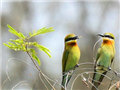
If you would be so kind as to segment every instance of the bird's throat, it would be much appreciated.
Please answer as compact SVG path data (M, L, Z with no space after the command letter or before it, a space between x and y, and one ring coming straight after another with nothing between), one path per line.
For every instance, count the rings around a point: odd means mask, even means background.
M108 40L103 40L103 45L106 45L104 44L109 45L114 44L114 41Z
M78 44L75 42L70 42L66 45L72 46L76 46Z

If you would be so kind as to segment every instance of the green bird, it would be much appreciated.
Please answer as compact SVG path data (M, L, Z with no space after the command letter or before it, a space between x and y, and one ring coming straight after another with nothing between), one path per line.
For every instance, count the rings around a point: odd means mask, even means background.
M70 76L69 74L67 78L67 74L68 74L70 70L75 69L75 68L77 65L79 61L80 57L80 50L77 44L77 39L79 39L79 37L74 34L68 34L65 38L65 45L62 61L62 71L63 75L62 80L62 87L63 85L62 90L65 90L65 88L67 85L72 75L72 73L70 73Z
M111 33L105 33L104 35L98 34L98 35L102 37L103 41L100 48L98 50L95 64L94 71L96 73L94 73L92 82L94 86L92 86L92 90L96 90L97 87L98 89L98 87L101 83L104 77L105 74L106 76L107 71L110 70L111 65L113 61L115 54L115 41L114 41L115 39L114 35Z

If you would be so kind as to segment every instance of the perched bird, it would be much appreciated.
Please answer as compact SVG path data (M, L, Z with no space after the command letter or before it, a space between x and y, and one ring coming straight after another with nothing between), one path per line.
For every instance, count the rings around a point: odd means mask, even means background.
M63 75L62 80L62 86L65 87L61 89L64 90L64 89L68 83L72 75L73 74L68 75L68 79L67 77L67 73L71 70L75 68L75 65L76 67L78 63L80 58L80 50L77 44L77 39L79 39L79 37L74 34L68 34L65 38L65 45L62 61L62 71Z
M97 87L98 89L98 87L101 83L104 77L105 74L106 76L107 71L110 70L111 65L113 61L115 54L115 40L114 42L115 38L114 35L111 33L105 33L104 35L98 34L98 35L102 37L103 41L101 46L98 50L95 64L94 71L96 73L94 73L92 82L94 86L92 86L92 90L96 90Z

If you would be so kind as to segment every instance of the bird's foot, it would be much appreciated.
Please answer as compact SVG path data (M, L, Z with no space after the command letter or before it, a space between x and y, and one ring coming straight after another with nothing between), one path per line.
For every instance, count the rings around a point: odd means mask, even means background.
M72 71L74 70L69 70L68 72L69 74L74 72Z
M80 66L78 65L80 64L76 64L74 67L74 69Z
M108 67L108 70L112 70L111 67Z

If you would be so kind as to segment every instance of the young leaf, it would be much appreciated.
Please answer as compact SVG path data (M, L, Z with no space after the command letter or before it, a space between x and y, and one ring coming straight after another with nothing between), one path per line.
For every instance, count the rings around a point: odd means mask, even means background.
M25 36L21 33L19 33L9 25L7 25L9 29L9 33L10 32L20 38L26 39L25 38Z
M2 44L4 45L9 48L10 48L10 45L9 45L5 43Z
M50 53L51 51L47 48L43 46L38 44L39 43L35 43L34 46L38 48L39 50L43 51L50 57L51 57Z
M22 39L17 39L15 40L11 39L9 40L16 43L23 44L24 43Z
M41 29L37 31L38 32L33 31L33 34L29 33L30 37L30 38L40 34L44 34L45 33L54 31L54 29L52 27L48 28L45 27Z
M54 31L54 29L52 27L48 28L45 27L37 31L38 34L44 34L45 33Z
M34 49L30 49L30 53L32 54L33 59L37 61L38 65L40 65L40 61L36 54L35 50Z
M20 32L18 32L9 25L7 25L9 29L9 33L10 32L19 38L14 40L12 39L9 40L12 41L7 43L9 44L3 43L3 44L9 48L14 50L17 51L21 50L25 52L29 51L32 56L33 59L36 60L39 65L40 65L40 61L38 57L37 56L36 52L33 48L29 48L29 47L34 46L38 48L39 50L43 51L50 57L51 57L50 52L51 51L47 48L41 45L40 45L36 42L29 42L29 40L30 38L40 34L44 34L45 33L54 31L54 29L52 27L48 28L45 27L35 32L34 30L33 33L29 33L29 37L25 36Z

